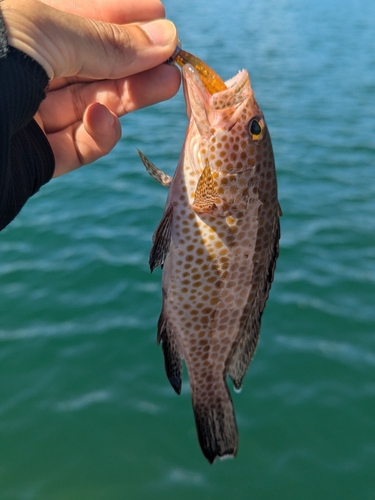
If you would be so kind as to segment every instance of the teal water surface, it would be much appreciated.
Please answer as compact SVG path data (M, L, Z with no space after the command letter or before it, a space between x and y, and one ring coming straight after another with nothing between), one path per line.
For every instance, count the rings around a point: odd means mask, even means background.
M375 36L375 3L371 0L330 0L310 2L299 0L183 2L165 1L168 16L177 24L184 47L207 61L225 80L244 67L249 69L255 94L265 114L273 138L278 174L280 202L283 208L281 250L274 283L264 316L260 344L240 394L233 394L240 435L239 456L210 466L202 456L197 441L186 373L181 396L176 396L165 377L161 349L156 346L156 324L160 308L160 269L150 274L147 263L152 234L164 209L166 191L147 176L136 153L137 147L171 175L177 163L186 128L185 107L181 93L170 101L123 118L123 138L111 154L93 165L47 184L26 206L19 217L0 235L0 500L154 500L300 499L369 500L375 498Z

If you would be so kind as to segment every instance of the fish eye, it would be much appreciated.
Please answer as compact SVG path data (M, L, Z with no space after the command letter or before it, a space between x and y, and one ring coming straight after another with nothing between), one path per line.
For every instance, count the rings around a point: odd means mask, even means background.
M260 122L257 118L253 118L249 123L248 126L250 134L256 138L262 133L262 128Z

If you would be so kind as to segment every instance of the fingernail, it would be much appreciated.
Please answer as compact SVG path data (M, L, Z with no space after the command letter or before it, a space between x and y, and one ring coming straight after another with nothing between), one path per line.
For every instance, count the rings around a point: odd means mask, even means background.
M101 104L102 103L97 103L97 113L99 113L100 118L103 123L105 122L108 127L114 126L113 125L115 120L112 114L105 105Z
M107 123L109 127L113 127L114 123L115 123L115 119L113 115L108 111L107 114Z
M140 26L146 33L152 42L156 45L163 46L171 44L175 40L176 36L176 29L173 23L169 21L165 20L158 20L154 21L140 25Z

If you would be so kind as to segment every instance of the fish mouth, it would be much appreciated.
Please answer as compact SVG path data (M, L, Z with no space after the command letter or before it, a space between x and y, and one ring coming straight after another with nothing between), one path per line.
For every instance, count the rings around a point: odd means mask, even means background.
M182 69L182 75L183 87L186 104L186 112L189 119L193 116L201 137L209 138L212 134L211 128L220 125L227 129L237 120L243 104L248 98L253 96L248 72L243 70L229 80L225 82L225 89L211 94L201 77L200 73L195 67L190 64L185 64Z
M249 75L247 71L243 69L230 79L225 82L225 87L220 90L213 93L211 91L211 87L207 85L207 81L202 78L200 71L190 64L185 64L182 69L183 83L185 94L195 94L199 93L202 101L209 102L211 107L218 110L228 108L244 101L249 96L254 94L251 88Z
M234 112L234 108L238 108L238 104L244 102L246 95L252 93L249 76L247 71L243 70L225 83L219 75L202 60L190 53L177 46L174 53L166 62L168 64L176 64L181 68L184 94L186 103L186 110L188 118L190 119L192 112L196 120L200 132L208 132L202 123L200 127L198 123L205 119L209 121L209 115L216 110L226 110L228 107L233 109L227 111L227 117Z

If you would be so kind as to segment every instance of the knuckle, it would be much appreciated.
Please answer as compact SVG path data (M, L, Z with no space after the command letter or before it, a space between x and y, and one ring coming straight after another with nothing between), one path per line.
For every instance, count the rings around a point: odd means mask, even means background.
M133 39L128 29L118 25L108 23L105 26L105 38L102 37L102 41L104 53L104 57L111 61L112 73L109 78L116 74L116 68L132 63L136 57L136 51L134 45Z

